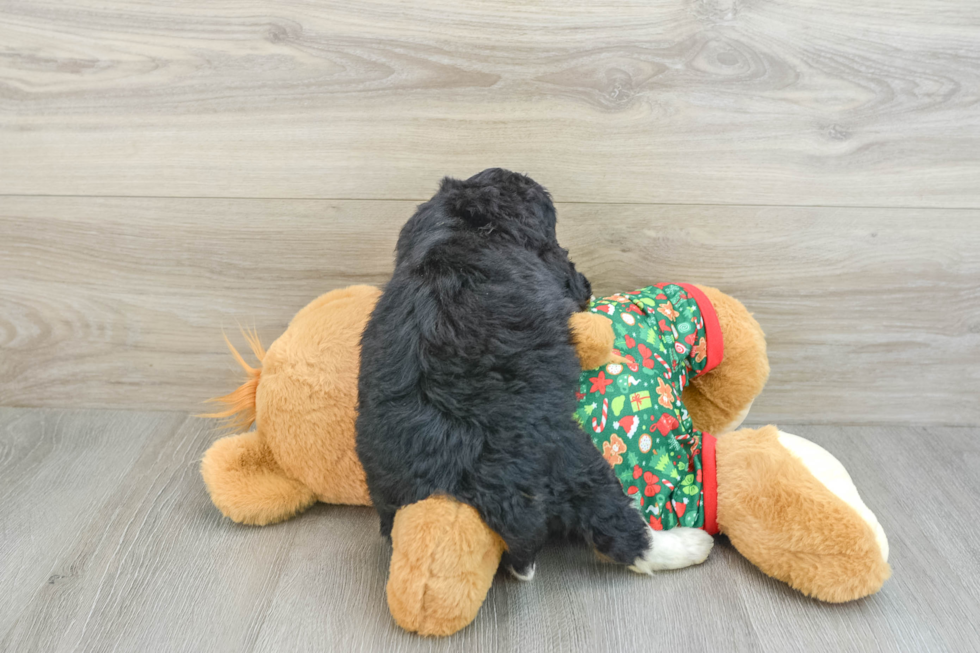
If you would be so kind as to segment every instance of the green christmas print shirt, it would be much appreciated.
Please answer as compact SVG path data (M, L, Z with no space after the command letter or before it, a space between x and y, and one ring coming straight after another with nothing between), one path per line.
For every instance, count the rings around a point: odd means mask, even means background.
M698 295L716 326L718 321L708 300L694 287L671 284L660 284L595 300L588 309L611 318L615 334L614 348L626 361L583 372L577 394L578 406L574 416L614 470L627 494L634 498L639 509L655 530L668 529L678 526L703 527L705 523L702 469L702 433L695 429L680 397L689 380L719 363L721 342L713 343L710 352L705 317L694 295ZM711 336L720 340L720 330Z

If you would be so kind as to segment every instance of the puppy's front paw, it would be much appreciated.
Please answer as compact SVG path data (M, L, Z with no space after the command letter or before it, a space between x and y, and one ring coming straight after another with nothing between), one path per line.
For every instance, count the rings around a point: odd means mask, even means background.
M680 527L665 531L650 530L651 538L651 545L645 553L636 559L630 569L638 573L651 574L655 571L677 569L701 563L706 559L712 548L714 540L712 536L700 529Z

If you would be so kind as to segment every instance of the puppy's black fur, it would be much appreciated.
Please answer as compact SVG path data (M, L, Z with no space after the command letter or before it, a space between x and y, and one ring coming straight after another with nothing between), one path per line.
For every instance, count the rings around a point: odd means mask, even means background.
M491 168L467 180L444 179L437 195L421 206L403 228L397 244L396 268L362 336L357 449L384 535L390 535L396 509L440 492L475 507L485 522L505 540L509 564L519 571L527 568L551 531L584 535L603 555L629 565L651 545L647 527L603 458L572 418L580 369L567 324L572 312L586 308L592 290L555 239L555 209L546 190L527 176Z

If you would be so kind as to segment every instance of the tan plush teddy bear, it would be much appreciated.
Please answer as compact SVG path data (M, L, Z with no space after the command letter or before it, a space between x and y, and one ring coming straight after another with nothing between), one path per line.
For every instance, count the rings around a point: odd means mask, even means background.
M738 301L712 288L675 284L663 284L594 301L589 311L571 316L569 331L584 369L579 390L578 418L654 528L691 525L726 534L737 549L764 572L815 598L835 602L851 600L876 592L890 573L885 535L839 462L819 446L771 427L736 430L765 383L769 372L762 329ZM370 506L364 473L354 449L360 335L381 292L375 287L357 286L326 293L300 311L266 353L254 336L248 340L261 366L253 369L233 350L249 377L239 389L219 399L228 408L210 416L228 418L242 431L255 422L255 430L217 440L206 454L200 468L214 504L235 522L262 525L289 519L317 501ZM434 496L399 510L392 533L393 551L387 593L391 614L403 628L426 635L448 635L466 626L477 615L497 569L505 545L472 508L445 496Z

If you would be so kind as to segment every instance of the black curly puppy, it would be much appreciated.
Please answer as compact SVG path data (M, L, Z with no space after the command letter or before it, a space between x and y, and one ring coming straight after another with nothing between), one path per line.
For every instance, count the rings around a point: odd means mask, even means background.
M681 528L659 533L648 527L593 444L572 419L580 370L567 325L571 314L588 306L591 288L556 241L556 211L546 190L528 177L501 169L488 169L464 181L446 178L435 197L421 205L402 230L397 245L396 268L362 335L357 447L384 536L390 536L396 509L442 492L472 506L507 545L506 563L520 579L532 576L534 558L550 532L577 533L589 540L601 554L641 572L686 566L704 560L712 542L704 531Z

